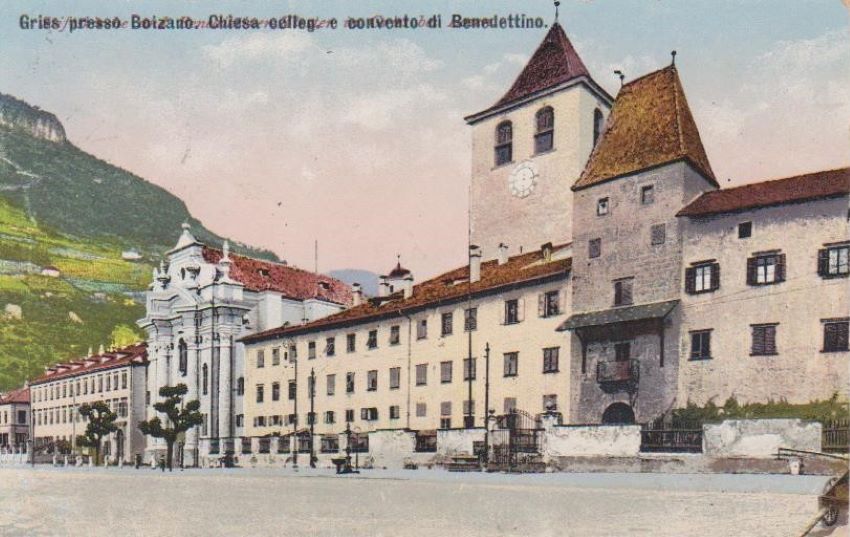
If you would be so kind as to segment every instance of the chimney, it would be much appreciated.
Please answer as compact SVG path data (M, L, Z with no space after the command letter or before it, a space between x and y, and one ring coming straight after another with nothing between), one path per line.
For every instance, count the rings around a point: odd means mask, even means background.
M390 286L386 275L381 275L379 283L379 297L384 297L389 296L390 292Z
M469 250L469 280L471 284L479 281L481 276L481 264L482 252L480 247L476 245L470 245Z
M500 242L499 246L498 265L504 265L508 260L508 245Z
M542 255L543 261L548 263L552 260L553 246L552 242L547 242L541 246Z
M362 288L360 284L356 282L352 284L353 306L358 306L362 304L363 296Z
M413 277L411 273L404 278L403 287L404 295L403 295L405 299L410 299L413 295Z

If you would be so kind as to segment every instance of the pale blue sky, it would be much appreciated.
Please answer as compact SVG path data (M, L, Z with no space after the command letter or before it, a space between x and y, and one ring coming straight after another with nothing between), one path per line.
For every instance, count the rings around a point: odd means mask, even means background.
M320 240L320 269L359 267L386 272L398 252L420 278L464 262L466 189L469 178L469 132L461 117L491 105L508 87L547 30L318 31L312 34L283 31L82 31L72 34L18 29L19 15L189 15L204 18L213 12L263 17L287 14L328 17L442 13L445 26L453 12L471 16L518 13L552 19L552 1L465 1L451 2L33 2L5 1L0 11L0 89L58 114L74 144L171 190L186 201L191 211L217 232L276 251L299 265L311 266L313 239ZM618 85L611 70L621 67L630 79L667 64L671 48L678 50L677 65L715 172L725 185L848 164L850 97L850 53L847 10L839 0L562 1L560 20L595 79L614 94Z

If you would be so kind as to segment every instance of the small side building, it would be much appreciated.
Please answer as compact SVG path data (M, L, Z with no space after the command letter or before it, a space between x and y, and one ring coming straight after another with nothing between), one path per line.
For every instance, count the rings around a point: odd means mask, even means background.
M29 439L30 391L28 385L0 395L0 448L8 450L25 450Z

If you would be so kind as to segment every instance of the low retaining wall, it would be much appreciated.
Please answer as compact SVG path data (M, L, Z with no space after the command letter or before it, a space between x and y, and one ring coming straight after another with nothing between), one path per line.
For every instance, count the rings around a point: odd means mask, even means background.
M641 427L637 425L582 425L578 426L553 426L546 429L543 445L544 455L548 457L592 457L596 456L619 457L633 457L639 455L641 440Z
M471 429L459 429L437 430L437 455L443 457L450 457L456 455L474 455L473 443L477 441L483 442L485 437L485 428L473 428Z
M744 457L763 458L774 457L780 447L809 451L821 451L822 435L822 425L817 422L794 419L736 419L724 421L718 424L703 424L703 454L709 457Z

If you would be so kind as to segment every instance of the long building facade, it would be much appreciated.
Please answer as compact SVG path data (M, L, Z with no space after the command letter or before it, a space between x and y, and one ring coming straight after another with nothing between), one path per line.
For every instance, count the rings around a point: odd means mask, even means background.
M178 448L179 461L186 466L198 464L202 457L218 457L235 447L235 441L244 435L245 423L244 400L246 393L244 345L238 340L244 336L284 324L299 325L342 310L351 303L351 288L338 280L277 263L230 254L226 241L220 251L197 241L186 224L180 238L159 269L154 271L154 280L147 294L146 316L137 323L146 331L150 364L146 392L148 420L156 415L154 408L160 387L184 383L188 388L187 400L199 399L204 420L203 425L188 432ZM165 443L157 439L148 439L147 459L161 457L165 452Z
M47 368L44 374L32 381L29 389L32 412L32 434L36 450L69 453L78 449L77 436L84 434L87 423L78 410L82 404L104 401L117 416L116 423L118 430L104 438L101 453L105 460L111 463L123 462L128 463L144 452L146 441L137 426L145 417L145 391L148 361L145 343L141 343L115 350L103 351Z
M25 386L0 395L0 449L21 451L28 449L30 425L30 406L29 387Z

